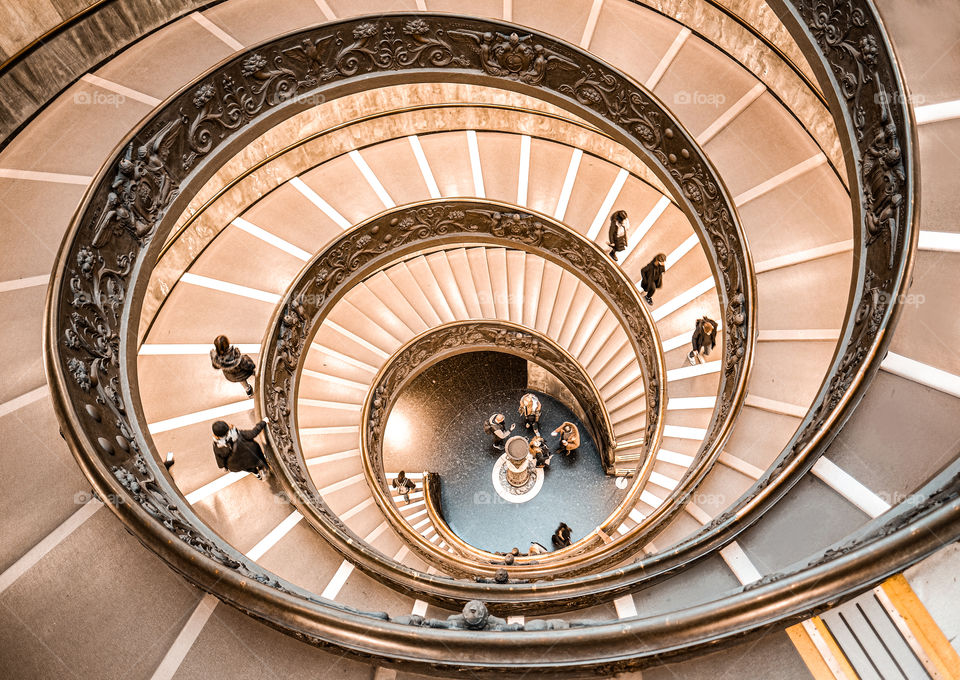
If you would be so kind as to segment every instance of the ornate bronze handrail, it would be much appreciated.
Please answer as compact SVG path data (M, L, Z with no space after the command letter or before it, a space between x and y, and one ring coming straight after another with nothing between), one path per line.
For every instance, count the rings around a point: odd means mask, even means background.
M118 4L118 0L97 0L38 36L9 56L0 66L0 79L8 77L11 72L29 62L33 54L49 43L61 39L86 21L99 16L100 11ZM815 83L811 83L800 67L760 30L716 0L702 0L707 5L727 15L769 49L797 75L818 99L824 99ZM195 3L185 11L171 16L150 31L134 37L125 43L120 41L109 50L110 54L115 54L179 19L188 11L202 11L218 5L226 0L208 0ZM93 65L76 61L80 68L65 76L63 88L46 101L37 102L34 108L12 123L11 128L15 133L24 127L56 96L77 80L84 70L91 70ZM630 1L683 23L678 17L665 13L662 9L634 0ZM0 139L0 150L6 147L15 134L10 134ZM739 63L737 56L717 46L716 47ZM695 34L710 41L698 31L693 29ZM75 44L81 44L81 40L75 40ZM60 59L62 63L71 61Z
M702 479L719 454L731 430L733 418L742 404L747 376L751 365L752 349L755 334L744 330L749 318L748 312L754 308L747 298L752 299L754 286L752 268L748 257L731 258L731 253L738 250L729 243L718 245L718 249L728 260L719 264L713 258L712 265L715 271L728 267L730 259L743 261L748 282L746 298L741 292L729 295L730 305L725 305L721 293L721 307L727 306L729 333L724 336L731 338L734 346L721 381L718 405L699 452L696 457L697 461L692 471L685 476L682 484L669 497L670 502L664 505L631 529L627 535L617 537L617 549L624 548L624 538L631 543L650 537L651 530L665 525L677 510L680 504L673 501L684 500ZM684 180L688 189L695 194L700 191L697 178L691 176ZM674 134L671 127L664 130L665 136ZM612 554L615 546L608 544L607 553ZM677 134L687 135L677 126ZM652 462L643 468L646 473ZM722 215L716 215L719 221L723 220ZM681 157L685 151L690 155L688 150L681 150ZM669 154L665 160L670 162Z
M663 617L603 623L576 630L524 631L521 645L513 632L414 629L309 597L249 562L203 526L173 486L142 427L143 415L128 376L136 376L130 325L138 310L138 290L160 245L152 239L167 214L177 214L179 188L211 171L207 167L245 133L251 119L269 125L271 111L296 110L288 96L311 87L304 78L327 74L312 59L293 71L282 59L282 49L296 50L306 35L323 39L306 44L337 57L328 87L346 86L351 76L390 68L412 78L430 78L429 68L463 69L463 77L501 79L523 88L563 85L549 75L569 59L576 63L583 53L544 37L512 27L457 18L409 15L384 18L343 22L275 41L265 62L263 46L204 77L199 88L179 93L122 146L87 193L61 249L49 292L45 341L47 373L64 436L99 495L142 541L195 583L255 617L315 644L335 644L355 654L430 669L457 667L468 669L590 668L609 672L735 640L747 632L806 615L813 609L854 594L923 557L960 534L960 471L956 465L916 493L910 508L899 506L840 549L756 589ZM621 594L683 566L732 540L806 471L849 415L878 366L907 285L916 230L915 138L904 86L876 11L868 0L822 5L811 0L775 1L791 16L792 28L818 70L850 157L859 269L842 336L844 345L798 438L733 515L721 517L704 534L663 556L563 587L603 582L607 594ZM592 66L574 77L568 93L613 121L597 123L647 140L653 153L662 145L634 116L632 98L618 96L629 83L610 68ZM445 51L451 42L437 43L435 30L455 22L479 37L478 53ZM537 43L550 49L501 64L485 38L500 46L497 29L505 31L503 49ZM703 209L704 191L675 165L668 178L687 187L684 195ZM663 153L680 158L694 153L675 132ZM394 32L381 51L367 44L388 24Z
M299 377L311 339L335 305L356 283L413 253L436 247L486 243L529 251L573 271L605 302L627 333L643 375L647 408L646 457L629 493L597 531L554 556L552 568L537 568L538 573L556 576L559 568L576 568L586 557L578 557L564 562L561 558L603 542L599 531L612 531L634 507L664 431L660 404L665 404L666 369L655 324L635 288L597 245L546 216L494 201L479 199L435 199L383 212L345 232L311 260L289 287L271 323L261 352L260 389L280 479L293 502L321 534L359 561L366 561L361 539L345 529L320 496L307 471L296 424ZM388 497L382 468L380 443L386 410L396 395L383 384L395 363L390 361L378 374L362 415L364 430L360 441L366 475L379 507L416 553L443 566L451 574L486 576L496 570L485 557L479 563L444 551L408 527ZM404 579L396 580L402 566L377 552L377 564L371 564L381 576L402 587ZM608 445L610 458L616 444L611 431ZM409 347L425 341L414 338ZM394 357L406 356L402 348Z
M427 111L437 109L467 108L514 111L559 121L604 137L611 138L607 134L591 125L547 111L541 111L494 103L444 102L417 105L383 111L349 120L301 138L268 156L230 180L185 220L167 240L158 256L158 260L162 259L173 243L211 206L244 179L271 162L320 138L366 122L416 111ZM367 144L355 148L359 150L366 148Z
M607 139L611 139L609 135L592 126L572 118L565 117L549 112L492 103L443 102L412 106L382 111L341 123L301 138L268 155L258 162L251 165L225 183L208 199L198 206L188 208L189 215L166 240L157 257L157 264L151 280L151 288L157 288L169 295L182 270L165 271L159 285L155 285L156 272L165 262L164 258L188 230L233 189L262 169L291 152L302 148L317 140L362 123L416 111L428 111L438 109L483 109L524 113L558 121L566 125L583 130ZM164 303L165 299L159 303L146 324L141 323L140 342L145 340ZM201 233L194 232L191 236L194 241L202 237L212 241L219 232L211 230ZM631 175L658 192L663 192L663 187L647 178ZM362 150L367 145L360 145L354 150ZM502 134L521 134L518 132L510 133L503 130ZM224 229L230 220L224 220ZM336 157L324 158L328 162ZM456 129L451 127L443 131L450 131ZM196 247L202 249L206 242Z
M97 198L84 201L100 205L81 215L97 249L115 238L124 249L122 264L137 259L137 272L150 269L140 258L138 248L145 246L153 258L160 246L152 241L162 219L179 213L174 208L188 201L178 197L179 178L201 178L212 173L210 159L225 155L242 143L243 131L259 110L264 126L272 120L266 113L289 115L309 105L304 99L321 80L332 80L323 91L328 95L375 83L375 71L402 71L406 80L430 80L462 69L479 81L538 93L594 122L635 152L645 155L696 225L722 281L721 296L739 300L743 290L748 301L743 326L752 329L753 291L749 263L736 256L743 239L722 185L687 133L638 86L576 49L542 36L487 33L490 24L459 17L397 16L374 23L361 19L312 30L323 34L312 43L315 47L341 35L322 50L334 65L324 67L318 59L303 59L307 31L269 43L269 59L258 53L226 61L218 76L207 76L193 89L177 94L125 147L113 180L99 180ZM722 375L724 388L742 397L752 344L745 333L727 333L728 371ZM474 43L473 38L499 40L506 47L526 54L532 39L540 40L538 53L549 47L549 59L500 65ZM141 409L134 393L129 411L114 389L100 400L115 404L123 440L139 437L140 427L129 427L127 412ZM116 357L101 357L74 343L71 349L86 351L85 360L68 361L79 385L89 384L86 373L92 365L111 367ZM129 272L103 269L96 274L109 277L111 290L123 290ZM134 356L124 350L125 376L136 374ZM373 40L389 53L382 59L373 57L367 46ZM136 318L140 302L133 294L125 319ZM568 66L579 60L587 64L586 75L571 73ZM81 254L66 253L64 261L79 256L88 270L87 251L80 245ZM454 24L461 40L450 40L443 22ZM111 331L116 322L98 323L93 326ZM108 438L101 438L103 452L112 452ZM179 160L175 166L164 162L171 153ZM146 284L141 276L134 286L140 291ZM133 330L124 322L126 343ZM344 36L355 30L353 41Z
M424 500L427 516L441 539L449 546L464 555L470 555L474 546L467 543L450 529L443 515L441 496L442 481L440 476L424 470L422 481Z
M361 19L316 29L315 46L354 31L353 41L340 37L324 49L334 66L324 67L319 60L297 58L306 55L303 33L273 42L269 59L258 53L227 61L217 77L207 76L197 88L177 95L125 147L112 180L102 178L86 199L76 229L85 228L93 248L123 248L114 268L99 254L77 243L60 261L77 262L82 275L71 278L71 290L91 286L91 294L58 299L51 307L53 317L59 304L85 308L89 318L74 318L77 326L64 330L74 356L61 358L82 393L96 385L100 402L112 407L121 436L97 439L103 454L123 457L124 447L150 448L139 426L130 424L130 412L140 412L135 396L130 409L116 389L121 375L136 375L133 355L122 350L126 370L104 381L100 376L120 363L110 336L118 338L118 309L97 307L102 282L119 308L124 301L130 269L150 271L142 258L144 250L154 257L159 246L153 239L163 217L176 213L180 179L211 173L206 164L194 167L199 159L228 153L232 146L221 140L238 138L257 112L278 108L292 113L307 105L297 96L309 92L320 78L349 83L362 72L364 86L371 83L370 75L379 70L400 70L410 79L430 79L439 77L421 66L469 71L472 77L547 95L616 136L629 148L646 155L698 227L720 273L722 298L745 290L752 301L752 277L746 276L733 244L743 240L723 188L687 133L644 92L614 71L593 61L579 50L531 33L522 40L509 34L487 34L490 24L454 17L395 16L376 24ZM525 53L535 36L550 59L500 65L473 41L500 40L505 47ZM727 333L728 372L736 375L725 384L742 387L749 361L737 362L752 345L736 333ZM126 343L132 332L127 320L136 316L139 300L132 294L121 325ZM375 38L389 56L375 59L367 46ZM586 75L569 73L575 58L588 64ZM456 28L451 40L442 24L451 22ZM79 341L85 335L96 335L93 343ZM171 154L179 160L176 165L165 162ZM139 289L145 285L143 277L135 278ZM607 114L613 123L592 110Z

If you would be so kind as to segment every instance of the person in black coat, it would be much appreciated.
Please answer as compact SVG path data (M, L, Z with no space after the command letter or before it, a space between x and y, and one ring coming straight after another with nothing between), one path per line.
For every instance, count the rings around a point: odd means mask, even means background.
M261 470L267 469L267 463L259 443L255 439L260 432L266 427L267 419L259 422L254 428L247 430L241 430L236 427L219 420L213 423L212 428L214 437L213 444L213 449L218 466L231 472L248 472L262 479Z
M561 522L552 537L551 540L555 548L559 549L571 545L571 536L572 532L569 526L562 522Z
M214 369L221 370L224 376L228 381L242 384L248 397L253 396L253 388L248 381L254 374L256 367L249 355L241 354L238 348L232 346L226 336L220 335L214 341L214 349L210 351L211 363Z
M662 279L665 268L666 254L659 253L645 266L641 270L641 287L645 294L645 299L648 304L653 305L653 295L662 285Z
M410 493L416 489L416 484L405 475L405 471L401 470L398 473L396 478L391 482L391 486L397 491L397 495L403 498L406 504L409 504L410 500Z
M629 222L627 212L623 210L618 210L611 215L608 233L608 246L611 248L610 255L613 260L617 262L617 253L621 252L627 248L627 230L629 227Z
M717 322L705 316L696 321L695 327L692 338L692 350L688 355L688 359L691 365L699 363L705 363L703 357L709 355L716 344L717 328Z

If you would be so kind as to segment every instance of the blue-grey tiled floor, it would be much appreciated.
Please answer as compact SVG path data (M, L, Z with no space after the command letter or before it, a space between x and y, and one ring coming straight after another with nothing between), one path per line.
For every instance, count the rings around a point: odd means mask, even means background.
M534 499L522 504L508 503L495 493L491 479L492 466L502 452L493 448L481 425L494 412L504 413L507 424L516 423L514 433L529 436L517 411L520 396L526 391L526 361L507 355L489 352L475 352L447 359L418 376L405 390L392 412L408 422L410 436L386 441L383 460L387 471L436 472L441 476L443 512L450 527L471 545L493 551L507 551L515 546L525 552L533 539L551 549L550 537L561 520L571 526L575 540L594 529L616 506L626 492L615 487L614 478L604 473L598 452L585 427L567 407L545 394L537 393L543 405L540 430L552 450L558 446L558 438L549 435L565 419L577 423L583 443L577 452L569 456L555 455L540 492Z

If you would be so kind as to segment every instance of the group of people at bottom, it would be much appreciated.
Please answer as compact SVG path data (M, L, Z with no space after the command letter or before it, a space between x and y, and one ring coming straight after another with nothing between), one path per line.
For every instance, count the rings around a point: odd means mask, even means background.
M542 408L541 403L534 393L526 393L521 397L518 411L524 422L525 427L532 430L534 435L529 442L529 452L533 457L538 468L548 468L555 452L568 455L580 447L580 434L576 425L568 421L564 422L549 435L555 437L559 435L556 451L551 452L539 430L539 425ZM509 429L505 429L505 417L501 412L490 416L483 426L485 433L492 436L493 448L503 451L505 442L517 426L511 423Z
M565 523L561 522L551 538L551 542L556 550L572 545L572 532L570 527ZM537 541L532 541L526 554L529 556L544 554L550 552L547 548ZM514 563L516 557L520 556L521 552L516 546L506 553L496 552L495 554L504 556L504 563L509 566Z

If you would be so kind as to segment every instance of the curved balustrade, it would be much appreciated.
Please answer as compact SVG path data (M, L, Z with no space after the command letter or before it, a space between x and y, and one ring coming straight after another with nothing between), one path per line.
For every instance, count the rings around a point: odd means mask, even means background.
M954 465L916 493L910 507L898 506L845 543L750 590L666 617L650 617L558 630L515 632L417 628L315 599L273 578L206 530L167 477L143 429L135 386L135 325L141 293L167 217L185 202L180 190L209 173L215 160L247 134L250 121L268 125L272 114L296 109L294 96L311 91L322 80L329 88L361 86L352 77L393 70L413 79L437 77L431 70L445 68L523 88L536 88L565 106L577 101L602 126L649 155L684 208L707 236L705 245L721 264L724 304L736 327L742 313L727 306L743 292L743 331L728 333L725 361L745 374L753 328L752 275L731 246L734 219L720 185L705 178L710 166L677 126L650 126L643 93L616 72L551 39L507 26L452 17L406 15L338 23L284 38L231 61L164 105L117 153L88 192L64 242L50 288L45 336L47 373L64 435L100 496L142 541L189 579L259 619L317 645L334 644L355 654L423 668L531 670L529 659L551 658L554 667L609 673L731 641L769 625L796 620L819 607L857 593L960 535L960 474ZM905 89L879 19L869 0L834 3L777 0L778 7L818 73L844 145L854 198L856 279L842 333L842 344L815 404L792 443L743 500L679 547L617 571L563 584L569 590L590 591L592 582L604 582L607 595L620 594L690 563L729 542L788 490L810 466L852 411L883 356L908 278L916 232L915 141ZM284 61L283 52L311 45L318 56L294 64ZM522 584L498 589L523 591Z
M251 164L214 191L204 202L188 206L175 230L166 240L151 275L140 326L141 341L147 336L152 323L158 316L167 296L188 266L236 215L220 216L220 224L203 220L221 201L235 209L239 200L232 192L243 194L245 182L254 185L258 197L300 173L310 170L314 160L329 161L331 157L316 158L318 153L329 152L325 142L340 133L348 132L352 143L356 134L351 128L408 114L445 111L445 132L460 129L448 121L464 110L479 109L502 115L528 115L550 121L552 126L550 139L557 141L557 130L562 125L564 131L580 131L595 135L601 141L612 141L609 136L592 125L550 112L488 102L435 102L383 111L335 124L299 138L272 151L258 163ZM605 156L612 151L599 143L585 149L582 138L577 140L583 150ZM419 129L421 121L417 120L394 133L398 136L404 136ZM507 120L499 125L481 129L514 130L517 124L516 120ZM662 185L649 174L639 178L658 191L663 191ZM618 162L632 171L646 169L637 162L630 166L626 162L629 158L617 158ZM282 125L298 126L304 113L286 120ZM367 144L382 142L386 139L372 140L365 134ZM205 195L206 186L196 194ZM263 143L263 136L256 143Z
M276 461L285 490L299 509L325 537L340 544L343 551L354 553L362 542L335 520L310 478L297 434L296 405L300 373L311 339L334 306L355 284L411 253L441 246L488 243L529 251L576 272L608 306L625 329L639 363L646 388L646 462L625 501L602 526L611 531L627 516L641 491L663 433L661 405L665 403L665 365L654 320L631 283L596 244L547 217L491 201L475 199L438 199L387 211L345 232L307 264L287 291L268 332L261 355L260 390ZM387 487L382 467L381 444L386 416L400 387L393 382L408 377L416 364L409 357L428 362L433 341L453 343L464 340L457 326L415 339L380 371L363 412L364 429L361 440L365 470L379 507L423 558L444 564L448 572L464 575L489 575L495 570L485 558L481 565L450 554L409 529L385 493ZM600 534L594 532L562 555L584 551L593 544L604 544ZM530 355L520 344L507 342L517 336L497 336L494 329L491 338L497 345ZM612 460L616 441L600 429L605 458ZM492 326L478 324L466 330L489 336ZM401 566L394 563L380 575L389 579ZM563 370L571 380L576 379L577 370ZM563 369L559 353L550 362ZM380 555L380 563L393 562Z
M382 451L388 416L405 386L418 375L437 362L466 351L491 350L512 354L545 367L566 386L586 414L588 428L599 449L605 467L610 468L615 444L613 429L599 393L592 380L572 356L547 337L521 325L502 321L468 321L444 324L420 334L395 353L380 370L371 387L362 415L361 448L365 475L378 505L394 527L420 553L429 552L434 562L450 563L444 551L436 549L408 524L391 501L382 460ZM567 548L533 558L520 555L511 571L512 577L525 579L558 574L557 569L569 558L606 541L602 536L608 536L635 504L650 474L654 456L649 454L641 465L629 492L614 511L593 531ZM459 561L451 565L454 573L490 574L490 565L502 561L501 556L475 547L456 537L438 515L434 522L438 532L462 555L482 567L474 572ZM424 489L428 512L431 504L425 478ZM535 570L523 569L531 561L538 562Z
M406 76L419 79L440 77L414 68L426 64L456 69L469 66L504 86L571 94L582 104L560 98L556 102L595 122L630 148L645 154L696 224L723 282L721 298L731 298L744 313L725 335L727 364L721 380L722 392L733 394L734 413L742 398L752 345L753 291L749 260L742 256L742 235L720 184L687 133L641 89L606 67L590 66L592 59L572 48L537 38L585 62L590 78L578 78L553 58L530 73L531 64L501 67L483 59L470 42L426 39L422 31L446 37L443 22L455 21L461 31L465 25L490 26L484 22L448 17L430 19L397 16L379 26L360 19L315 30L345 36L356 30L355 42L339 39L346 49L327 53L333 64L323 72L327 80L347 80L363 72L363 84L371 84L370 73L379 70L407 70ZM207 166L217 154L234 149L223 138L240 140L256 131L243 132L256 111L276 108L289 114L305 106L304 97L317 82L321 64L300 60L281 68L285 52L303 49L302 34L272 42L274 68L260 53L230 61L221 70L221 76L206 76L197 88L177 95L129 145L112 181L102 181L85 204L120 205L121 210L91 208L83 217L97 249L107 245L125 250L121 262L132 263L137 247L147 245L146 262L151 261L160 245L152 240L161 218L180 213L175 208L187 201L178 194L174 177L201 179L213 171ZM128 410L113 388L101 401L117 405L118 426L124 434L114 444L123 451L120 440L146 450L127 421ZM347 54L367 44L381 29L400 39L383 43L390 56L384 60ZM115 367L110 359L102 363L98 354L89 365L76 357L66 358L67 370L76 369L76 384L84 391L84 371ZM104 269L96 275L109 278L111 290L120 290L129 272ZM628 98L629 110L610 110L611 96ZM98 441L104 454L113 454L111 439L102 436ZM584 103L606 113L616 124L596 116ZM670 124L661 130L650 127L651 117ZM129 302L134 319L140 300L134 295ZM132 357L128 356L126 374L135 375ZM171 153L180 160L178 165L163 163ZM75 278L73 283L80 287L91 279ZM113 332L114 323L106 319L105 331ZM142 290L146 278L141 276L135 286ZM507 45L513 40L508 34L500 34ZM192 121L182 112L195 109ZM72 338L70 349L83 350ZM413 52L401 50L404 39ZM259 123L270 124L269 117L261 116ZM132 327L126 326L126 337L132 337Z
M144 0L91 0L88 6L76 12L6 58L0 66L0 80L5 91L21 90L29 99L10 100L2 114L4 137L0 142L0 150L57 94L65 89L106 55L119 53L151 31L143 29L141 37L130 33L126 24L128 17L142 18L145 14L137 7L150 5L151 29L162 28L191 12L215 7L225 0L196 1L168 10ZM642 0L629 1L682 23L709 42L718 43L711 36L711 30L723 30L723 22L709 22L711 10L731 21L732 25L754 37L759 46L781 61L812 95L822 102L824 98L816 83L810 81L804 70L772 39L719 0L703 0L704 11L684 12L683 4L671 7ZM717 46L741 63L747 58L748 45L736 50L731 46ZM97 46L90 54L83 48L91 31L90 26L96 26ZM57 64L56 79L34 80L34 73L50 73L49 63ZM22 83L31 81L32 89L45 93L40 97L22 87ZM762 63L769 64L763 53L759 58Z

